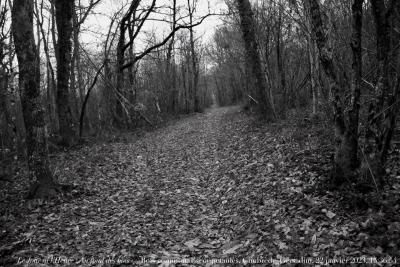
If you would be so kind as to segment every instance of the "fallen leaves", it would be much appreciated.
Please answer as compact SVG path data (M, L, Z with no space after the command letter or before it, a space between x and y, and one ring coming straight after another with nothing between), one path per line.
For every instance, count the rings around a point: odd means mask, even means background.
M21 257L59 253L66 257L111 257L132 258L138 260L142 257L152 259L183 258L199 257L207 259L218 258L276 258L279 254L285 257L314 256L361 256L370 253L383 255L399 251L395 239L400 233L400 220L388 221L388 213L371 213L367 215L347 216L338 208L337 201L329 192L319 195L307 190L325 175L329 162L325 157L329 148L318 141L319 133L297 131L292 125L271 125L255 124L252 118L247 117L234 108L222 108L187 118L171 126L146 134L138 140L132 140L128 142L97 145L59 154L55 169L57 175L62 182L78 183L80 194L56 203L44 202L18 202L19 210L3 209L0 220L5 226L1 234L0 253L17 255ZM302 134L307 140L306 144L301 144ZM376 238L375 232L381 233L382 238Z
M238 244L234 246L231 246L233 247L223 249L222 254L225 255L237 253L235 252L242 247L244 246L242 244Z
M325 213L325 214L329 219L333 219L336 215L336 214L330 211L328 211L325 209L323 209L322 212Z
M196 247L201 244L201 242L199 238L194 238L196 239L190 240L184 243L186 247L187 246L190 249L192 249Z

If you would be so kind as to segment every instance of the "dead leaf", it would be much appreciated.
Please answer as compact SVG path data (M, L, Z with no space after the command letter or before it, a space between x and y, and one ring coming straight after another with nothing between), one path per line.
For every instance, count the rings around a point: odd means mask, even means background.
M195 238L195 239L190 240L184 243L185 247L186 246L190 249L192 249L197 246L201 244L201 242L199 238Z
M237 244L239 245L236 245L228 249L224 250L223 249L223 254L225 255L229 254L233 254L237 252L235 251L243 246L242 244Z

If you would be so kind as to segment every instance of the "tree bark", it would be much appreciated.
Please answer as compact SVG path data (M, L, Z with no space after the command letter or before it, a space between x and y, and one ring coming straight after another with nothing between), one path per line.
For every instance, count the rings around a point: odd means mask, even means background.
M49 19L48 32L46 36L44 25L44 19L43 8L44 10L43 2L41 2L40 9L36 8L36 16L38 27L43 39L44 50L46 58L47 80L47 93L48 109L50 125L50 132L55 133L53 132L58 132L58 119L56 114L55 99L54 94L56 87L56 82L53 65L52 64L50 54L49 41L50 43L49 35L51 31L50 28L51 24Z
M74 2L70 0L55 0L56 20L56 24L58 33L57 52L57 99L58 115L61 140L61 144L69 146L75 143L77 137L76 126L73 119L70 102L70 89L69 85L71 70L71 56L72 46L71 39L73 26L72 26Z
M258 95L257 99L259 103L258 107L260 112L267 121L275 121L277 118L274 110L271 104L271 100L268 95L267 90L267 82L264 74L262 68L261 60L259 55L258 46L256 39L255 26L254 17L249 0L236 0L238 8L241 21L241 26L246 52L246 59L251 67L252 72L256 81L255 83Z
M33 1L29 0L15 0L12 11L12 30L19 67L19 83L21 94L21 100L26 131L26 140L28 160L29 176L31 184L30 197L47 197L55 194L55 185L49 167L46 130L45 113L40 100L40 76L39 55L37 52L34 38L33 23Z
M175 32L173 32L170 43L169 42L167 53L167 60L166 58L167 64L167 75L169 75L168 81L169 85L169 89L171 96L171 106L170 110L175 114L178 110L178 95L176 71L175 60L175 52L174 48L175 44ZM172 15L172 20L171 31L173 31L176 27L177 17L176 19L177 5L177 1L173 0Z
M400 9L400 3L397 1L389 1L386 5L384 0L370 0L376 29L377 72L377 81L375 86L374 99L369 108L369 112L366 139L366 156L365 160L368 164L373 166L371 174L379 178L379 182L383 185L384 168L387 158L390 145L395 127L399 90L398 85L394 84L390 85L390 65L396 61L397 53L397 47L398 42L391 42L391 38L397 38L390 35L393 26L393 22L398 16Z
M122 67L124 63L124 51L126 26L125 24L127 20L127 19L128 18L124 19L120 22L119 31L119 40L117 46L117 53L116 82L116 86L117 94L122 94L123 93L124 83L124 71ZM119 95L116 95L115 100L115 113L114 122L116 126L121 126L122 124L123 118L123 109L121 101Z
M79 136L81 139L83 132L83 123L85 115L86 106L88 102L90 95L90 94L92 90L95 86L99 76L101 74L102 70L105 65L105 63L103 63L103 65L98 69L96 74L90 87L89 87L82 104L81 109L79 123Z
M194 112L199 112L200 110L199 102L198 87L198 79L199 75L198 62L198 58L196 53L194 36L194 32L193 28L189 28L189 40L190 44L191 64L191 75L190 80L192 92L193 102L193 108ZM189 14L189 22L191 26L193 23L193 15L195 7L196 6L191 6L190 0L187 1L188 4Z
M329 85L335 125L335 145L336 149L334 159L334 165L332 175L334 184L340 184L355 176L354 172L358 166L358 126L360 102L360 93L362 66L361 53L362 8L363 0L354 0L352 8L353 19L352 26L352 43L351 43L353 54L352 77L351 87L352 91L351 107L348 114L344 114L340 98L339 80L336 68L333 59L333 53L329 43L322 18L318 0L305 0L305 4L309 14L311 17L312 31L316 41L319 52L319 57L322 66L329 80Z
M308 45L308 53L310 73L310 77L312 96L313 97L312 102L312 114L315 115L319 112L320 99L321 95L321 87L319 79L320 75L319 63L318 56L318 50L315 38L312 33L312 26L311 17L309 13L309 9L306 8L307 4L303 0L304 7L304 11L306 14L306 29L307 33L306 33Z
M125 35L130 23L134 23L131 20L132 16L136 11L140 3L140 0L136 0L132 2L128 11L121 20L119 27L119 38L117 46L117 53L116 76L116 88L115 105L115 109L114 122L116 126L121 127L123 124L124 119L123 118L123 107L120 99L123 94L123 89L125 84L124 81L125 80L124 73L125 51L132 45L133 41L134 40L130 40L128 44L125 43ZM136 33L130 38L134 39Z
M5 120L0 122L0 127L5 127L0 130L1 135L1 139L3 143L10 146L14 145L13 139L13 135L12 129L16 127L13 126L12 116L9 107L9 98L8 91L9 79L9 75L3 68L3 66L0 66L0 118ZM2 53L1 44L0 45L0 54Z
M14 143L12 138L13 134L11 130L12 128L12 116L9 109L9 97L8 90L10 74L7 70L7 63L3 61L6 59L7 54L5 41L7 37L4 33L6 20L5 18L8 11L7 2L5 5L0 7L0 120L0 127L5 127L0 130L0 138L2 142L1 146L5 145L11 147Z
M74 3L72 18L73 16L72 33L72 40L73 45L71 61L70 87L71 95L71 99L72 103L71 108L73 108L73 113L78 115L79 106L79 102L77 97L77 91L79 94L79 100L83 101L83 93L81 72L80 51L80 43L79 39L80 27L78 21L77 7Z
M362 83L362 30L363 8L363 4L364 0L354 0L352 7L352 28L351 43L352 55L351 86L351 97L350 108L346 114L348 123L345 133L343 143L343 147L348 147L348 152L344 155L344 159L348 162L350 170L354 170L359 166L358 153L359 118L361 89Z
M284 48L282 42L282 27L283 29L282 21L283 5L280 5L279 10L278 24L277 31L276 42L277 64L278 72L280 87L280 91L282 94L282 102L281 111L284 118L286 115L287 96L286 87L286 76L285 72L283 59L282 55Z

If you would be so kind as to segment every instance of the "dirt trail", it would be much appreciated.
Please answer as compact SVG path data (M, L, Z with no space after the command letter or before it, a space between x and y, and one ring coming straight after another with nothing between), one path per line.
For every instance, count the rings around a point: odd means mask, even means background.
M329 195L311 196L305 189L319 175L318 170L325 166L319 152L321 144L307 144L307 149L301 149L292 138L291 128L260 124L241 112L238 107L212 108L204 113L187 117L168 126L148 133L139 138L129 138L123 142L90 146L78 150L59 154L53 159L55 174L62 182L77 184L81 190L61 200L46 202L30 202L22 201L3 210L0 250L0 266L13 266L19 260L36 259L43 260L53 256L69 261L61 266L141 266L150 264L152 260L178 260L189 266L217 263L241 263L248 261L261 264L270 264L272 259L279 265L287 259L298 260L309 256L312 261L346 255L376 255L367 247L360 253L359 222L354 222L352 217L338 213L337 199ZM22 266L33 266L25 262L20 262ZM371 247L379 247L371 243Z

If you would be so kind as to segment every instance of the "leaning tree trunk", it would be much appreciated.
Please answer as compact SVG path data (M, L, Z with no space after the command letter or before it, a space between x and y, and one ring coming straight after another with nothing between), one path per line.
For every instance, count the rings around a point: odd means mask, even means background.
M249 0L237 0L237 4L241 21L241 27L243 34L243 38L245 43L246 55L246 59L251 67L255 80L256 87L258 96L259 109L264 118L269 121L273 121L277 119L275 112L272 106L271 101L268 96L267 91L267 82L263 72L262 67L261 60L259 55L258 46L256 39L255 27L256 27L253 14Z
M360 93L362 68L361 51L362 8L363 4L363 0L354 0L352 8L353 19L352 24L352 43L351 43L353 54L352 75L351 90L352 88L351 105L347 114L344 114L342 105L340 99L339 81L337 71L333 59L333 52L329 44L325 30L325 26L322 18L318 0L304 0L310 19L312 28L312 32L316 40L321 64L329 80L329 85L335 125L335 149L334 166L332 174L334 184L340 184L353 177L359 164L358 159L358 127L360 103Z
M33 1L29 0L15 0L13 5L12 14L12 30L19 67L19 82L24 121L26 130L26 141L28 158L29 176L31 183L30 197L46 197L55 194L55 187L49 167L47 143L46 131L45 112L41 104L40 93L40 76L39 55L36 49L33 30Z
M56 18L56 22L58 34L57 53L57 102L60 133L62 145L71 145L75 142L77 137L76 126L73 119L70 102L70 92L69 83L71 72L71 59L72 43L71 41L73 25L72 26L74 2L71 0L55 0Z

